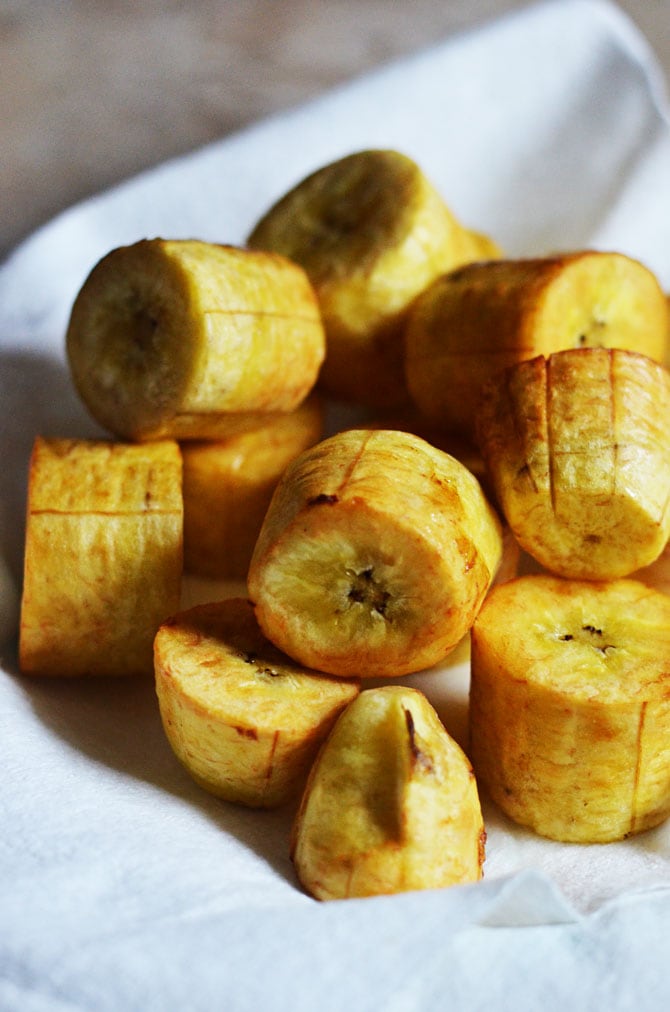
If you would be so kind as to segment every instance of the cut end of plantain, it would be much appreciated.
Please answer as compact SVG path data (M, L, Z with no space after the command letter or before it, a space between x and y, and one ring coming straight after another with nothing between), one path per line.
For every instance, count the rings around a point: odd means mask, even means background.
M156 688L164 730L175 754L200 787L223 799L253 807L275 807L288 801L301 790L317 750L341 710L359 693L359 683L353 680L331 679L294 664L265 638L258 627L249 601L232 597L225 601L197 606L175 615L163 624L157 634L154 649Z
M279 256L197 241L152 239L113 250L94 267L74 301L66 338L68 360L75 387L93 417L111 432L125 439L186 438L215 438L226 433L227 420L241 415L294 410L314 387L325 351L325 340L315 295L302 269Z
M249 243L253 248L275 250L303 266L318 295L327 336L327 352L319 383L332 397L378 406L402 404L408 397L404 378L402 328L410 303L436 276L467 260L476 258L485 245L484 238L468 232L459 223L418 166L404 154L390 150L366 150L346 156L313 172L269 209L250 234Z
M261 626L271 640L302 663L333 674L367 677L394 677L432 666L448 654L467 631L499 567L503 551L500 524L475 477L456 460L412 434L389 430L350 430L329 438L301 455L285 470L267 513L250 565L248 584Z

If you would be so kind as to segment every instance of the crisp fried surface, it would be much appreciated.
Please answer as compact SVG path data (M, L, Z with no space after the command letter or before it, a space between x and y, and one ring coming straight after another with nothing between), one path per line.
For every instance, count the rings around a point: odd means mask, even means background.
M664 699L670 688L670 597L633 580L622 580L605 583L579 582L538 575L514 580L494 589L476 619L473 634L497 658L502 666L514 665L514 677L555 692L574 701L598 700L613 704L637 701Z
M116 515L180 512L182 507L180 451L173 442L165 441L134 446L110 441L90 441L74 439L38 438L35 444L31 465L31 482L29 507L30 513L77 514L94 513Z
M259 421L253 429L221 440L189 441L182 444L184 513L184 550L185 568L191 573L217 578L245 578L255 543L274 490L286 466L301 452L316 443L322 434L323 410L319 399L313 394L297 409Z
M152 640L161 621L178 606L182 566L181 458L176 443L165 441L148 446L37 438L31 460L20 634L20 662L23 672L57 675L120 674L152 673Z
M654 561L664 549L670 532L670 373L648 357L621 349L584 349L566 351L517 364L486 388L478 419L479 440L498 502L522 547L545 567L561 575L578 579L616 579Z
M258 540L249 573L249 587L262 627L287 653L321 670L364 677L392 676L427 667L443 658L465 634L499 566L502 552L500 525L474 477L458 461L411 434L388 430L352 430L323 441L288 467L273 499Z
M312 771L293 831L293 857L301 882L316 898L327 899L398 892L409 889L436 888L479 879L482 870L484 832L476 785L468 759L448 735L424 696L415 689L388 686L364 691L339 718Z
M318 304L302 268L277 255L198 241L152 239L113 250L94 267L74 301L67 333L68 360L77 391L95 419L121 438L214 438L220 434L219 418L236 412L283 411L295 409L313 388L326 349Z
M359 682L328 678L293 663L264 638L256 622L251 604L245 599L229 599L180 612L161 627L155 641L156 688L163 725L172 750L197 783L207 791L228 800L254 807L273 807L289 800L302 788L318 748L341 710L359 693Z
M333 396L376 405L403 404L407 399L404 375L402 327L411 302L432 280L453 267L479 255L483 241L463 228L418 166L404 154L391 150L366 150L353 153L313 172L269 209L250 234L249 243L255 248L275 250L303 266L317 292L328 340L327 352L319 383Z
M304 733L334 708L346 702L357 692L355 682L328 677L304 668L284 655L263 635L256 622L253 607L246 599L230 599L223 602L197 606L179 614L162 625L156 638L155 653L162 675L194 707L210 717L263 733L274 732L298 736Z
M606 843L660 824L670 813L670 783L668 776L670 729L670 597L631 579L602 583L567 581L548 575L528 576L493 588L472 629L472 672L470 702L470 752L479 781L510 817L544 835L558 840Z

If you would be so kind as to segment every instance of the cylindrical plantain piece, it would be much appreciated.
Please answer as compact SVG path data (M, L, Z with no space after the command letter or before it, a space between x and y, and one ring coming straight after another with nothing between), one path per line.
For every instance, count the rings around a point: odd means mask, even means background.
M645 356L624 350L591 348L560 352L545 359L541 357L513 366L488 386L482 400L478 422L479 440L499 505L521 546L546 568L567 578L605 580L626 576L655 560L662 552L670 534L670 372Z
M298 667L268 642L259 630L251 604L242 598L231 598L224 601L197 606L177 614L162 625L155 639L155 680L162 722L169 742L177 757L200 787L223 799L253 807L271 808L285 803L302 790L316 753L340 712L359 692L360 683L353 680L333 679Z
M196 241L152 239L113 250L94 267L74 301L66 341L68 359L75 387L94 419L121 438L140 440L170 437L177 439L222 438L258 424L258 413L295 410L313 388L325 353L325 338L315 295L302 268L277 255Z
M644 265L619 253L583 251L543 258L493 261L466 265L436 280L416 301L408 319L405 333L407 382L413 402L431 423L473 437L482 386L503 369L519 361L571 348L599 346L634 350L662 362L669 321L667 302L656 278Z
M323 425L323 408L316 395L311 395L296 409L260 423L250 432L215 441L191 441L182 443L184 512L184 568L192 574L221 579L245 579L251 556L276 484L290 461L321 438Z
M484 858L485 834L476 783L469 760L448 734L425 696L416 689L387 686L363 691L339 717L312 769L293 828L291 854L301 885L316 898L324 900L397 893L410 890L446 887L480 880Z
M617 840L660 824L670 813L670 597L629 579L604 583L568 581L549 575L532 575L498 586L492 591L473 624L469 752L479 784L512 819L546 837L565 842L602 843Z
M388 430L347 430L329 438L299 456L284 472L267 513L249 568L248 586L261 626L270 640L305 665L337 675L369 677L395 677L425 668L443 659L468 630L500 564L502 553L501 524L473 475L456 460L413 434Z
M21 609L19 660L23 673L66 676L151 674L153 670L153 640L160 623L179 606L182 569L182 521L181 460L178 445L170 440L143 445L37 437L30 464L23 593Z
M284 196L256 224L248 240L251 247L276 251L303 265L318 295L327 336L327 352L319 383L333 397L376 406L388 406L408 400L404 377L402 327L410 303L436 276L491 249L483 238L462 227L418 166L406 155L390 150L366 150L349 155L315 171Z

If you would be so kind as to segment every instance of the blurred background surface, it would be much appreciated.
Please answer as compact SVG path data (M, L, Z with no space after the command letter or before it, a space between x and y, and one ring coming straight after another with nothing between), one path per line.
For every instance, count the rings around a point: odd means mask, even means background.
M396 3L380 0L139 0L0 0L0 91L3 97L0 138L0 258L32 230L63 208L156 163L222 137L259 118L297 104L367 70L440 41L450 35L529 4L510 0L406 0ZM640 26L670 79L670 2L666 0L622 1L617 5Z

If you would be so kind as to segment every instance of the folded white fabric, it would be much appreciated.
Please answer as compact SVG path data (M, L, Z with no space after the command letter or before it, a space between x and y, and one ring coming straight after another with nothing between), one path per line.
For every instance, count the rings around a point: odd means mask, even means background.
M596 847L570 847L539 840L487 809L488 847L485 881L474 887L319 905L296 888L288 857L289 812L249 813L204 795L179 768L164 739L151 684L28 680L17 674L12 641L5 644L0 684L0 733L4 773L0 786L0 1008L22 1012L249 1009L396 1010L546 1008L660 1009L670 1000L670 983L664 964L670 918L670 829L666 826L625 843ZM26 465L34 434L87 435L97 431L74 396L64 364L63 337L71 300L96 260L114 246L155 235L239 242L273 199L313 168L360 147L395 146L418 160L464 223L491 233L513 255L587 246L619 250L641 258L670 288L670 138L662 79L645 42L615 7L599 0L545 2L373 73L317 100L145 174L63 213L26 241L0 268L0 446L4 473L0 496L0 549L17 582L21 562ZM465 690L462 678L431 675L426 687L458 714ZM0 586L3 630L15 627L16 599L3 576Z

